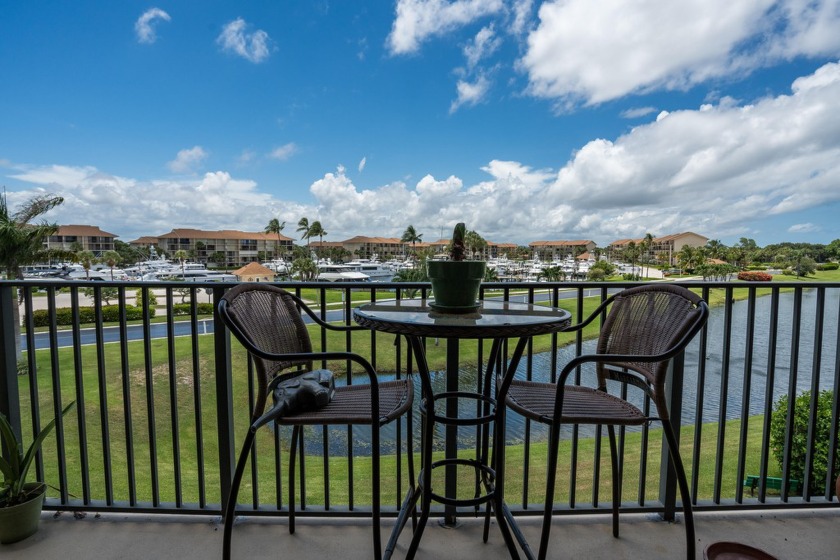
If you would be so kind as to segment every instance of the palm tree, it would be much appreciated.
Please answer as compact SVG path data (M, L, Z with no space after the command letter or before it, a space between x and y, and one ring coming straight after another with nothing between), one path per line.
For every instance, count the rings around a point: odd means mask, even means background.
M302 217L298 223L298 227L296 231L301 233L301 240L305 239L307 242L307 249L309 246L309 239L312 237L311 228L307 217Z
M636 266L640 253L640 249L634 241L629 241L623 250L623 255L625 259L629 262L633 271L633 275L636 276ZM637 276L641 276L640 274Z
M412 243L412 251L416 256L416 243L422 241L422 234L418 234L415 229L413 225L409 225L406 229L401 238L402 243Z
M77 253L75 258L78 263L81 264L85 271L87 280L91 277L89 275L91 267L97 262L97 259L92 251L84 250Z
M0 265L7 279L23 279L22 267L46 261L53 257L67 257L64 251L53 251L44 248L45 241L58 230L58 224L43 221L37 225L29 223L64 202L62 197L50 195L42 195L29 200L15 214L10 214L5 193L0 198ZM21 348L20 329L15 328L14 335L17 360L21 358ZM12 305L14 325L20 324L19 305Z
M326 230L322 227L321 222L317 220L311 223L310 230L310 236L314 237L315 236L319 236L319 242L322 253L323 251L323 237L327 235Z
M279 256L281 247L281 232L285 226L285 221L281 222L276 218L272 218L266 227L264 231L266 233L276 234L278 239L277 250L276 254Z
M706 242L706 248L708 253L711 258L721 259L725 255L726 251L726 246L722 244L720 240L712 239Z
M484 253L487 243L478 233L473 230L469 230L465 235L465 244L470 254L470 258L475 258L476 254L479 253L483 260Z
M45 241L58 230L58 225L45 222L35 225L29 223L63 202L63 198L50 195L42 195L29 200L14 214L9 213L5 192L0 199L0 264L7 279L23 279L22 267L45 261L54 256L67 256L62 252L51 251L44 248Z
M677 252L676 256L681 270L693 268L693 264L696 259L695 250L693 246L685 245Z
M102 257L102 261L107 264L110 270L111 280L114 280L113 270L115 266L119 263L121 259L121 255L117 251L113 250L108 250L103 253Z
M178 250L173 253L173 258L179 261L181 266L182 272L182 278L185 273L185 261L188 255L185 250Z
M648 232L640 243L639 245L640 251L644 256L645 262L646 265L649 265L650 259L650 251L653 244L654 239L651 233ZM646 266L646 269L644 277L649 277L649 266Z
M317 275L318 271L317 264L309 258L302 257L294 260L290 269L290 273L292 276L296 276L302 281L306 281L314 279Z

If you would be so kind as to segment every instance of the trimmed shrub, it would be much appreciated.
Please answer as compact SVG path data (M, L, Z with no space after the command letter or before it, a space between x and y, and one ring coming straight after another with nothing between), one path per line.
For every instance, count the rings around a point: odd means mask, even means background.
M817 270L821 271L825 271L838 270L840 267L840 263L832 262L828 262L817 265Z
M182 304L174 304L172 311L173 316L185 316L191 314L191 303L184 303ZM209 315L213 314L213 303L197 303L197 315Z
M772 281L772 275L768 273L759 271L742 271L737 276L738 280L746 281L763 282L767 282Z
M830 448L832 391L826 390L820 392L817 399L817 411L815 431L813 436L814 446L810 483L812 492L822 493L825 484L828 462L828 453ZM793 431L791 443L790 477L804 482L808 441L808 425L811 412L811 391L804 391L794 400ZM783 395L775 404L771 415L770 438L772 452L780 467L783 467L786 424L788 405L787 396ZM840 456L836 456L830 480L835 480L840 470Z
M72 326L72 308L66 307L56 309L56 324L59 326ZM119 306L115 305L106 305L101 308L104 322L115 322L119 321ZM89 324L95 322L95 308L91 306L79 307L79 324ZM32 315L35 327L47 327L50 323L49 314L48 310L43 309L39 310L35 310ZM126 320L139 320L143 318L143 312L142 308L133 306L126 306ZM155 309L151 307L150 312L151 317L155 317Z

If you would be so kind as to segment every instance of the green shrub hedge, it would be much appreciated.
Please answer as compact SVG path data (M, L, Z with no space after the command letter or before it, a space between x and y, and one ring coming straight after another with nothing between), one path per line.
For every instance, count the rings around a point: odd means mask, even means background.
M825 484L828 468L828 453L830 446L832 406L833 391L825 390L818 394L815 432L813 436L814 448L810 480L812 492L821 492ZM791 442L790 477L804 482L808 441L808 427L811 411L811 391L804 391L794 400L793 431ZM788 408L787 396L783 394L775 404L771 416L770 441L773 454L781 468L783 467L786 426L786 419ZM840 455L837 455L832 469L831 480L835 480L840 470Z
M56 323L60 326L72 326L72 308L68 307L56 308ZM101 308L104 322L115 322L119 321L119 306L115 305L106 305ZM89 324L95 322L95 309L92 305L91 306L79 307L79 324ZM46 327L50 325L49 313L48 310L35 310L33 313L33 319L35 327ZM143 311L141 307L131 306L126 306L126 320L139 320L143 318ZM151 317L155 317L155 309L151 307L150 312Z
M817 265L817 270L824 271L838 270L840 267L840 263L832 262L828 262Z
M173 316L183 316L191 314L191 304L189 303L174 304L172 311ZM198 315L211 315L213 312L213 303L197 303L197 311Z

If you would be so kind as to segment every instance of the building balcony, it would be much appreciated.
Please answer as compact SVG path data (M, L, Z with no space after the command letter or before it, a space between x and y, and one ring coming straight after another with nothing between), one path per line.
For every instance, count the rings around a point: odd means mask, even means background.
M31 475L51 484L40 531L25 541L0 548L3 558L201 558L221 556L220 516L254 394L253 371L246 353L210 315L229 284L1 281L0 286L0 411L11 417L26 439L71 400L78 404L47 441ZM672 417L681 425L680 444L696 513L698 558L710 541L732 540L757 546L782 558L832 558L840 548L840 511L828 465L837 465L840 422L839 284L794 282L765 284L691 282L712 306L711 319L674 368L671 386ZM241 490L233 542L234 557L371 558L369 433L358 427L305 432L305 464L298 476L299 528L288 535L288 431L266 429L260 434ZM563 436L550 558L677 558L685 556L681 511L657 426L619 432L623 476L621 538L613 539L610 527L610 465L606 442L597 431L571 430ZM545 463L545 430L509 415L506 499L532 545L538 541ZM325 319L350 324L352 307L366 301L427 294L428 284L360 284L288 283L283 286L303 296ZM546 303L567 308L576 322L612 291L632 284L572 283L484 284L482 297ZM483 544L481 522L470 509L456 511L460 526L452 530L429 522L417 558L509 558L498 530ZM414 361L403 339L365 332L347 338L312 330L315 349L348 350L367 355L383 377L414 375ZM383 434L382 479L383 541L387 536L408 483L406 448L419 442L419 420L410 434L405 420ZM591 330L574 335L555 334L533 340L517 374L549 381L562 364L592 347ZM444 376L448 343L458 343L460 383L475 383L490 345L428 339L430 367ZM796 431L795 415L782 415L781 428L774 432L771 411L781 403L804 411L805 434ZM826 407L795 399L805 392L830 391ZM463 453L474 451L474 427L459 430ZM411 528L403 533L395 558L404 555ZM141 300L157 302L134 310L138 287ZM441 506L432 511L432 519L452 513Z
M70 511L56 515L48 511L42 518L39 532L21 542L0 547L4 560L65 560L69 558L84 558L88 560L144 560L150 558L189 560L221 558L222 528L218 518L107 513L76 519ZM840 546L840 508L813 510L701 512L696 515L698 559L709 542L730 541L749 544L782 559L835 559ZM372 556L369 519L313 517L298 521L296 532L290 536L285 520L241 518L234 529L232 558L255 559L295 558L302 560L337 558L344 560L369 560ZM584 515L558 517L554 523L549 559L677 559L686 556L682 528L644 514L622 515L620 539L613 538L608 516ZM467 516L456 529L445 528L432 521L427 527L416 558L434 560L503 560L511 558L499 533L491 529L489 541L482 543L482 522ZM519 523L530 543L539 542L539 525L536 518L527 518ZM405 531L393 558L404 558L411 533ZM394 521L385 519L382 524L386 536Z

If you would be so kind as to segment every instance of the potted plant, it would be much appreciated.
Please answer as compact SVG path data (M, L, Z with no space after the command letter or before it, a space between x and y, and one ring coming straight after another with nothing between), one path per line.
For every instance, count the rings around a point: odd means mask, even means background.
M0 413L0 441L2 441L3 454L0 458L0 469L3 475L3 482L0 488L0 543L7 544L19 541L33 534L37 531L46 490L46 484L42 482L26 482L28 471L43 442L55 426L55 418L40 431L25 452L23 444L16 436L10 422L4 415ZM74 406L75 401L67 405L62 412L62 417Z
M448 261L435 261L431 260L427 262L427 271L431 282L434 301L430 304L433 309L444 312L459 313L465 313L473 311L478 308L478 294L481 281L484 277L486 264L484 261L466 260L466 248L465 244L466 228L464 223L458 223L454 229Z

